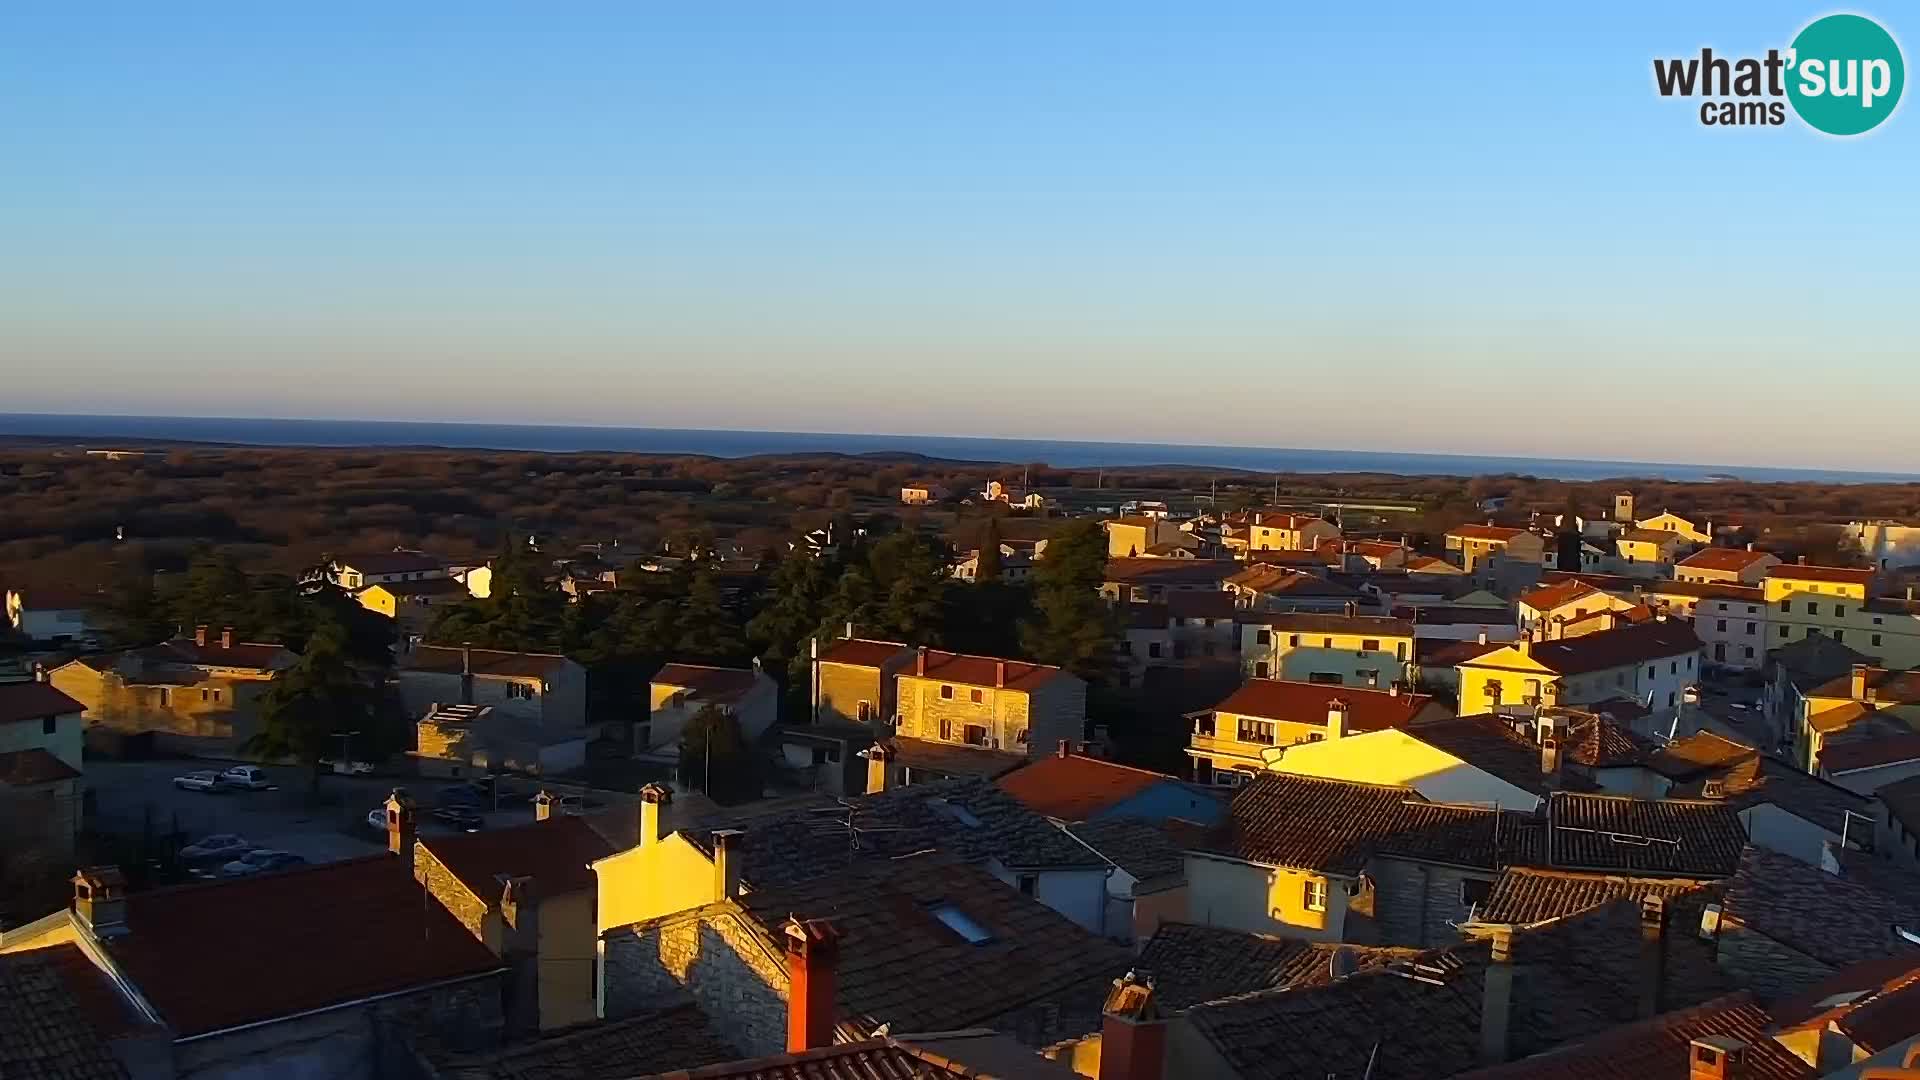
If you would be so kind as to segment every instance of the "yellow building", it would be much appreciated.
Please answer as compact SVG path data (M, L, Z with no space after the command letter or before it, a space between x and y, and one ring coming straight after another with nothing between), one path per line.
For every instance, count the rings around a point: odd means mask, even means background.
M1550 628L1582 619L1602 611L1625 611L1635 606L1634 602L1609 593L1580 580L1563 580L1521 594L1517 601L1518 625L1523 633L1542 627Z
M779 691L776 683L760 669L757 659L751 669L675 663L662 666L650 682L650 707L648 724L636 740L638 745L660 753L677 748L688 724L703 710L712 706L735 719L744 738L751 744L777 721Z
M1380 690L1295 681L1252 679L1209 710L1192 715L1192 731L1187 752L1193 760L1196 782L1231 787L1266 769L1269 762L1288 746L1365 732L1405 727L1417 721L1442 718L1451 712L1426 695L1407 693L1395 688Z
M1179 525L1160 517L1144 516L1125 516L1102 523L1108 538L1109 556L1113 558L1147 557L1152 550L1163 545L1173 545L1184 550L1197 546L1197 538L1181 529Z
M719 869L732 874L737 884L739 865L726 858L732 851L724 842L706 851L670 826L672 796L668 787L649 783L641 792L637 844L591 863L597 882L597 927L599 931L672 914L723 899L726 882ZM717 869L716 857L729 865Z
M1247 524L1247 545L1250 550L1316 551L1323 543L1340 540L1342 534L1338 526L1316 516L1287 513L1263 512L1252 513Z
M473 598L466 584L449 576L416 580L384 582L366 586L353 595L364 608L398 621L404 633L422 634L442 606L457 603Z
M994 657L945 652L923 648L916 651L913 666L897 674L898 718L895 734L906 738L1037 756L1054 750L1062 740L1077 742L1085 738L1086 685L1083 680L1056 667Z
M1670 566L1675 560L1684 541L1682 536L1675 532L1644 528L1623 529L1615 539L1617 555L1630 565Z
M934 484L913 484L903 486L900 493L902 503L908 505L924 505L942 500L948 496L945 487Z
M1240 623L1242 666L1251 677L1385 688L1397 681L1407 681L1414 644L1414 624L1408 620L1379 616L1285 613L1251 616Z
M1920 605L1912 601L1872 596L1873 571L1800 564L1784 564L1772 569L1762 583L1772 637L1767 646L1773 649L1813 634L1821 634L1878 659L1882 667L1900 669L1920 666Z
M1702 583L1718 582L1746 585L1759 585L1773 568L1782 562L1771 553L1756 551L1750 543L1744 548L1705 548L1682 560L1674 568L1674 577L1680 581Z
M294 664L296 657L279 644L238 642L230 630L212 636L201 626L194 637L117 653L87 655L56 668L48 676L52 685L84 705L83 723L129 733L156 732L167 750L222 751L234 749L258 730L258 699L276 673Z
M1537 640L1531 636L1459 664L1461 716L1519 707L1592 705L1617 698L1639 703L1655 717L1670 717L1679 708L1683 692L1700 678L1701 642L1690 625L1683 620L1657 616L1647 621L1558 640Z
M914 664L917 652L907 644L847 638L821 646L813 664L812 710L814 723L892 724L897 712L897 675Z
M1543 564L1545 557L1544 538L1525 529L1488 525L1462 525L1445 534L1445 550L1458 553L1459 565L1470 573L1484 562L1497 556L1502 556L1519 561Z
M1698 523L1669 511L1665 511L1650 518L1638 520L1634 523L1637 529L1667 532L1674 535L1681 541L1691 544L1710 544L1712 540L1712 526L1710 521Z
M1895 671L1864 665L1853 665L1848 674L1808 690L1803 698L1796 745L1802 767L1813 771L1821 762L1827 739L1854 728L1894 733L1903 726L1920 732L1920 671Z

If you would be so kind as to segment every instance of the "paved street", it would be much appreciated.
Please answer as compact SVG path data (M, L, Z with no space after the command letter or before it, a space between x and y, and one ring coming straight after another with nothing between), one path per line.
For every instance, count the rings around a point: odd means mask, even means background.
M296 768L269 767L268 774L282 787L268 791L230 791L219 794L174 789L171 778L194 770L224 767L214 762L175 760L129 762L96 760L87 762L86 782L95 795L97 810L96 826L103 831L137 835L149 820L156 833L179 829L191 841L212 833L238 833L258 847L288 851L318 863L371 854L385 847L385 837L365 824L368 811L380 805L394 785L405 786L425 810L435 805L438 790L458 782L412 778L327 776L322 782L322 802L316 805L308 800L308 774ZM532 821L532 808L522 802L517 807L485 815L490 828ZM447 831L423 813L420 833L428 836Z

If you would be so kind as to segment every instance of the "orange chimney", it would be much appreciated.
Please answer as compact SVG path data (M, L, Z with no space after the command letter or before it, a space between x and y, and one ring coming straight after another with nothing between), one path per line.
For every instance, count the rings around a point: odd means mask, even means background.
M928 650L923 646L917 649L916 654L916 670L915 672L917 676L925 676L926 672L927 656Z
M866 793L870 795L883 793L889 789L891 781L889 764L894 755L894 750L885 743L875 742L865 753L868 760L868 776Z
M996 688L1004 688L1006 684L1006 675L1007 665L1005 660L997 660L995 666L995 684Z
M833 1045L836 1022L838 932L825 920L801 920L795 915L785 926L786 957L789 980L787 1049L790 1054Z
M1862 701L1866 700L1869 673L1870 668L1866 665L1856 664L1850 668L1850 699L1857 701Z
M416 804L412 797L403 788L393 788L385 804L389 851L402 856L411 864L416 834Z
M1167 1024L1155 1000L1152 980L1129 971L1125 976L1114 981L1103 1008L1103 1020L1097 1080L1160 1080L1164 1073L1167 1050Z
M233 645L233 630L230 626L223 628L220 638L220 648L224 650L231 649Z
M199 625L195 627L194 640L197 647L205 647L207 640L207 634L208 628L204 625Z

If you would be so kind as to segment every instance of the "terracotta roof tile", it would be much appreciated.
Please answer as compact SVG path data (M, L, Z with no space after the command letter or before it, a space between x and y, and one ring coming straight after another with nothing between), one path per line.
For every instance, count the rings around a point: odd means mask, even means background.
M1156 998L1164 1011L1182 1010L1201 1003L1253 992L1333 982L1334 953L1344 950L1360 969L1419 956L1419 950L1319 943L1179 922L1163 922L1141 951L1136 968L1153 976Z
M1136 880L1135 895L1184 882L1186 849L1204 835L1205 827L1190 822L1145 820L1129 818L1110 818L1064 826L1068 832L1108 862L1125 871Z
M142 659L163 664L174 663L196 666L271 671L290 666L297 658L281 644L260 642L237 642L224 648L220 644L217 632L212 632L206 645L198 645L193 638L177 639L140 652Z
M1063 821L1085 821L1157 785L1180 783L1175 777L1078 754L1048 755L1001 776L996 782L1000 788L1040 814Z
M964 654L927 649L917 656L913 665L900 672L900 678L920 678L954 684L1031 691L1067 674L1057 667L982 655Z
M116 961L179 1036L196 1035L436 982L497 971L501 962L414 881L410 868L393 855L384 854L260 876L130 894L127 899L128 934L108 946ZM225 958L218 978L209 978L205 959L215 951Z
M1166 594L1164 603L1170 615L1180 619L1213 618L1218 619L1233 619L1236 613L1234 598L1229 592L1221 591L1177 591Z
M1847 737L1823 740L1818 763L1827 772L1838 773L1899 763L1920 760L1920 732L1856 738Z
M1699 651L1702 644L1689 623L1678 619L1657 619L1563 640L1536 641L1528 644L1530 660L1553 672L1564 675L1577 675L1654 660L1666 660ZM1498 667L1506 653L1494 653L1469 663Z
M1464 1073L1458 1080L1687 1080L1690 1074L1690 1043L1697 1038L1720 1035L1748 1044L1745 1076L1752 1080L1805 1080L1819 1073L1769 1037L1770 1015L1743 992L1687 1009L1624 1025L1581 1043L1510 1064Z
M1241 569L1243 565L1233 560L1177 559L1133 557L1108 559L1103 581L1134 585L1182 585L1214 588Z
M1067 1067L1038 1056L1011 1068L1003 1065L988 1073L962 1061L951 1061L932 1047L923 1048L906 1039L880 1038L792 1054L785 1054L640 1077L636 1080L969 1080L994 1076L1000 1080L1071 1080L1076 1075ZM956 1053L950 1044L964 1037L992 1038L993 1032L951 1032L913 1039L935 1044L941 1052Z
M97 985L104 980L77 946L67 944L0 955L0 1076L22 1080L121 1080L127 1075L106 1041L118 1031L104 1030L97 1020L97 1006L90 1000L103 991Z
M822 649L819 658L820 662L863 667L877 668L905 654L912 654L912 648L906 644L864 639L843 639L834 642Z
M1253 863L1352 876L1359 873L1370 858L1380 855L1492 869L1504 862L1520 838L1516 815L1479 808L1425 803L1411 788L1369 785L1267 772L1256 775L1239 789L1229 807L1227 823L1208 832L1197 845L1200 850Z
M613 847L582 818L562 814L543 822L478 832L420 838L419 843L481 900L495 900L500 892L499 875L530 876L536 880L536 895L548 896L594 889L597 879L589 864L614 853Z
M704 704L727 704L736 702L750 693L758 684L758 672L752 669L673 663L661 667L650 680L653 685L671 687L687 691L696 702Z
M952 779L993 779L1023 766L1032 759L1022 754L958 744L896 736L882 741L894 752L894 763L914 771Z
M1882 872L1881 878L1901 878L1890 890L1887 881L1865 879L1848 866L1845 873L1836 876L1792 857L1752 846L1743 853L1738 870L1727 887L1723 917L1830 966L1840 967L1904 951L1890 928L1895 925L1920 926L1920 876Z
M1527 529L1489 525L1462 525L1448 531L1447 536L1467 539L1500 542L1508 542L1528 533Z
M0 725L82 712L86 706L48 683L35 681L0 684Z
M45 749L30 748L23 750L0 753L0 785L21 787L79 778L82 774Z
M1347 724L1351 734L1404 727L1433 701L1426 695L1286 680L1252 679L1214 706L1213 710L1272 720L1325 725L1330 703L1337 699L1348 706Z
M1581 913L1624 899L1637 902L1650 895L1672 902L1681 897L1714 895L1705 882L1688 879L1619 876L1518 867L1504 869L1487 900L1478 908L1477 921L1489 923L1536 923Z
M1920 704L1920 671L1907 670L1893 671L1875 666L1866 671L1866 687L1874 693L1874 703L1903 704ZM1827 698L1851 698L1852 676L1850 671L1831 678L1813 689L1809 695Z
M1592 786L1578 776L1567 772L1564 759L1560 776L1556 779L1544 774L1542 753L1538 744L1517 730L1504 718L1489 713L1421 722L1406 727L1407 734L1465 763L1523 790L1542 796L1559 787L1580 788Z
M493 676L507 678L550 678L560 673L568 662L566 657L558 654L534 653L474 648L469 650L471 657L471 672L478 677ZM459 675L463 670L463 651L461 647L421 646L401 661L400 670Z
M1747 834L1736 807L1720 801L1642 800L1620 796L1560 792L1550 798L1546 856L1550 866L1560 869L1609 870L1710 879L1730 876L1738 864Z
M1730 572L1739 572L1768 559L1778 559L1773 553L1742 548L1705 547L1676 565L1694 569Z
M1518 603L1538 611L1546 611L1591 595L1598 595L1601 591L1577 579L1557 583L1525 592L1518 597Z
M1708 732L1701 732L1669 744L1649 760L1649 767L1676 782L1668 792L1675 797L1703 797L1708 781L1717 781L1724 800L1741 810L1763 803L1777 807L1838 835L1844 831L1846 815L1863 813L1869 799L1818 777L1811 776L1783 760Z
M1451 641L1444 639L1420 638L1415 641L1415 652L1416 662L1419 666L1449 668L1505 647L1507 643L1496 641L1480 642L1472 640L1464 641Z
M626 1077L639 1073L692 1068L737 1060L740 1052L716 1035L706 1015L697 1005L687 1004L610 1021L589 1022L571 1030L520 1043L489 1054L457 1056L428 1052L440 1080L597 1080L602 1077Z

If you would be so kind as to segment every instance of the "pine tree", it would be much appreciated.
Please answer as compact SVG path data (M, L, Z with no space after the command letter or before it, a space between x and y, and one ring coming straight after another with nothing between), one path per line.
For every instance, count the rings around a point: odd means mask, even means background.
M374 680L347 658L345 630L329 621L316 628L298 662L275 676L260 699L260 729L244 744L247 751L273 758L290 758L311 769L313 789L318 790L321 760L340 750L342 733L359 732L365 746L381 742L374 734L382 719L381 694Z
M737 620L726 605L715 572L704 565L693 574L684 603L680 606L676 647L672 654L719 663L738 662L746 653L745 639Z
M998 581L1001 575L1000 531L997 517L989 516L985 522L979 542L975 579L979 583L990 583Z
M688 722L681 738L678 775L683 786L704 792L718 803L729 804L756 798L761 794L762 783L756 763L748 751L747 743L736 718L711 704L699 710Z
M1041 662L1057 665L1093 683L1103 683L1109 675L1120 633L1117 613L1098 593L1105 576L1107 549L1105 534L1097 521L1075 522L1050 540L1032 575L1035 614L1022 625L1021 642L1028 654Z

